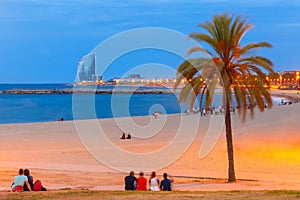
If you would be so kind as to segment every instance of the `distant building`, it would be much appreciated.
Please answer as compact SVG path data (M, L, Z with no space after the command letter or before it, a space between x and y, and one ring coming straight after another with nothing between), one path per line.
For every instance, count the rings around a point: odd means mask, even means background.
M292 71L285 71L280 73L270 74L267 78L269 81L271 85L271 88L280 89L300 89L300 72L299 70L296 70Z
M102 76L96 75L92 75L92 82L100 82L98 81L102 80Z
M93 79L97 79L99 77L96 77L96 66L95 68L96 62L96 58L94 53L89 53L91 54L88 54L82 58L81 59L78 63L77 76L77 82L89 81L93 81Z
M141 75L139 74L128 74L128 79L141 79Z

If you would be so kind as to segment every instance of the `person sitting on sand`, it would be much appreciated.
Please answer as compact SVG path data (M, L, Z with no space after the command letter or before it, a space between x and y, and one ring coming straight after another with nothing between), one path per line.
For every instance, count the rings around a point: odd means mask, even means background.
M36 180L34 184L33 182L33 178L30 174L30 171L27 169L24 170L24 175L27 177L28 181L29 184L31 188L30 189L30 190L29 189L27 185L25 183L23 187L24 189L24 191L43 191L47 191L47 189L46 188L42 186L42 182L40 180Z
M159 184L159 179L156 178L156 173L153 171L151 174L149 181L149 189L152 191L160 191L159 186L158 188Z
M47 191L47 189L46 188L42 186L42 182L40 180L36 180L33 187L33 191Z
M18 175L14 177L14 181L11 187L12 191L15 192L23 192L23 187L25 183L29 189L30 192L31 190L31 188L28 182L28 178L22 174L24 173L23 169L20 169L19 171L19 175Z
M126 138L127 139L131 139L131 137L130 133L129 133Z
M170 191L172 190L171 183L174 182L173 178L169 175L170 179L166 178L168 177L168 174L166 173L163 174L164 180L162 180L160 185L160 189L164 191Z
M123 133L120 139L126 139L126 137L125 133Z
M30 189L28 188L26 182L23 187L24 189L24 191L28 191L33 190L33 186L34 186L33 182L33 178L30 174L29 170L27 169L24 170L24 175L27 177L29 185L30 185Z
M125 182L125 190L134 190L136 189L137 179L134 175L134 173L132 170L129 175L130 176L126 176L124 180Z
M146 190L147 188L147 180L144 176L144 173L142 172L140 172L139 177L137 180L137 185L136 190Z

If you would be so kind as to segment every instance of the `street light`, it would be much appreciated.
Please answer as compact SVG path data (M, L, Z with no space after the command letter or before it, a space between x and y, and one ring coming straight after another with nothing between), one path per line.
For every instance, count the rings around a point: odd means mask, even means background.
M279 79L280 77L280 86L282 86L282 75L280 75Z

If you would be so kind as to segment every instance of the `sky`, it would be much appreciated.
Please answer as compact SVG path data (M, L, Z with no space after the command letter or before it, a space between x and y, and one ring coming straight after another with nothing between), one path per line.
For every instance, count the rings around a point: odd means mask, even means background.
M300 69L300 17L299 13L300 7L300 0L251 0L247 1L231 0L138 0L111 1L105 0L0 0L0 56L1 60L0 69L0 83L63 83L72 82L76 79L77 64L80 59L91 51L100 43L121 32L137 28L150 27L158 27L171 29L187 35L193 32L199 32L203 31L196 25L211 19L213 15L225 12L247 16L249 21L255 26L243 39L244 43L259 41L268 41L274 46L272 49L262 50L258 53L273 60L275 71L291 70ZM171 53L148 49L149 50L131 52L115 60L103 74L104 79L123 76L136 66L151 63L159 63L176 69L182 60ZM151 76L163 78L169 76L154 68ZM112 47L121 48L121 44Z

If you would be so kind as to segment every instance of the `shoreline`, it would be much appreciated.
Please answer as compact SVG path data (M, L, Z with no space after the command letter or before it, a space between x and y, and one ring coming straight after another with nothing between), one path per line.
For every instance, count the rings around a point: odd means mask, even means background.
M300 101L300 91L294 90L271 90L270 93L272 96L282 98L288 98L289 100L296 101Z
M272 97L285 99L285 102L291 102L293 103L300 102L300 92L298 91L292 90L294 91L284 90L271 90L270 92ZM9 123L0 123L0 125L9 124L23 124L40 123L55 122L58 120L56 119L52 120L46 121L33 121L14 123L15 122ZM91 120L108 119L113 118L109 116L108 117L85 119L83 120ZM154 90L153 92L147 93L145 94L175 94L173 93L160 93L160 91L155 92ZM150 115L134 115L132 116L123 116L126 117L140 117L144 116L145 117ZM131 94L126 91L123 93L122 93L122 89L120 93L109 93L111 94ZM185 114L182 112L183 113L179 112L178 113L166 114L168 115L181 114ZM221 90L219 88L216 92L216 94L221 94ZM48 93L34 93L37 95L43 95ZM140 91L140 93L133 93L136 94L144 94L145 91ZM74 119L70 119L68 120L63 120L66 121L74 121ZM91 90L85 94L91 94L90 92ZM20 93L20 95L25 94L27 93ZM108 93L102 93L105 94L110 94ZM272 106L276 106L278 105L274 105ZM50 90L53 91L55 90ZM0 93L1 95L1 90ZM56 93L51 93L54 94ZM82 93L77 93L80 94ZM5 95L7 94L2 94Z

